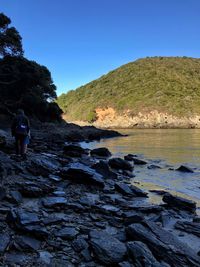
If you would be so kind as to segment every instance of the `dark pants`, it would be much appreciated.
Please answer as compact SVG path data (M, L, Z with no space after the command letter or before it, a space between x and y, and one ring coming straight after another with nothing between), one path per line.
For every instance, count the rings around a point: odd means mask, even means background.
M16 150L16 154L21 154L22 156L25 152L25 140L26 136L22 135L15 135L15 140Z

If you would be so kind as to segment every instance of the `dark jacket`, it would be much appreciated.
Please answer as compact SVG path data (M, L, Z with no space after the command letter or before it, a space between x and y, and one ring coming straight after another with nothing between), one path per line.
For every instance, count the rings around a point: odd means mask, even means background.
M27 127L27 134L29 134L30 130L30 126L29 119L24 115L16 115L14 119L13 120L11 127L12 136L15 136L16 134L15 130L19 123L22 123L26 125Z

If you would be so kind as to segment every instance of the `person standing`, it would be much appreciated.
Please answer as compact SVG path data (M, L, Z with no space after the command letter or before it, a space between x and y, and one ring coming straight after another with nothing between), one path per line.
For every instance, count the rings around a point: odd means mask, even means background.
M26 152L27 154L27 146L29 142L30 132L30 125L29 120L22 109L17 110L17 114L14 119L12 123L11 129L12 135L13 136L15 137L16 153L17 155L21 155L23 159L26 159L27 157Z

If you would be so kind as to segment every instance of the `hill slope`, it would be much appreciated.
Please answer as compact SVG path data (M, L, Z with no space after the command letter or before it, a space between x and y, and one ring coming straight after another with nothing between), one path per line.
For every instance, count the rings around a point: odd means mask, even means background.
M62 95L58 99L58 103L66 115L67 119L71 120L94 121L99 117L98 110L104 110L110 108L116 114L120 116L125 114L130 117L136 116L139 112L145 114L154 111L161 113L179 117L190 117L194 115L200 115L200 59L183 57L154 57L141 59L127 64L115 70L75 90Z

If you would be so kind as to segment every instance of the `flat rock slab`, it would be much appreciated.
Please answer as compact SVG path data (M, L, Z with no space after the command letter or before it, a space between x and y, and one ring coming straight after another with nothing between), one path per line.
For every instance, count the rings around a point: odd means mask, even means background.
M65 206L68 202L66 198L64 197L49 197L42 199L42 203L44 207L49 208L53 208Z
M102 187L104 187L104 183L103 176L98 173L93 169L83 164L79 163L73 163L67 168L62 170L61 172L61 176L64 178L69 179L74 182L79 183L97 186Z
M41 243L42 242L34 238L27 236L18 236L15 240L15 242L18 246L19 247L25 251L38 251L36 250L40 249Z
M185 232L190 233L199 237L200 237L200 222L193 222L181 221L177 221L175 225L175 228L181 230Z
M61 238L64 239L68 240L72 240L77 236L79 232L75 229L77 228L71 227L66 227L60 230L55 234L56 236Z
M98 231L94 230L89 233L91 246L95 254L97 259L103 263L108 265L110 266L117 263L121 262L125 256L127 251L125 244L121 242L117 239L107 233L108 232L102 231Z
M193 212L196 210L196 203L193 201L180 197L171 195L170 193L166 193L163 197L163 202L167 203L170 207L175 208L177 208L190 211Z
M163 267L163 265L156 260L152 253L147 246L147 245L139 241L132 241L127 243L128 251L128 253L133 260L136 266L146 266L159 267Z
M115 189L120 193L123 195L130 196L136 196L132 190L130 186L124 183L115 183Z
M174 267L184 267L188 266L195 267L200 266L200 258L196 254L190 247L183 243L174 235L170 232L160 227L154 223L145 221L145 222L133 224L127 227L127 234L129 239L136 240L143 242L147 245L154 255L158 255L160 259L164 261Z
M13 209L12 211L11 209L7 216L7 221L17 226L23 226L31 224L37 224L41 221L36 213L29 212L22 209Z

